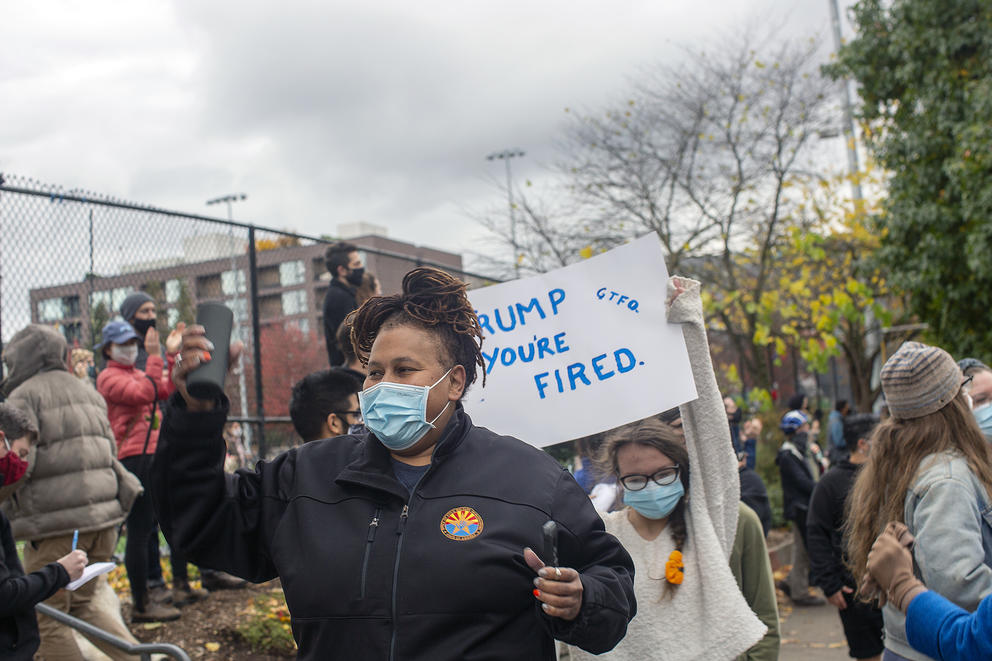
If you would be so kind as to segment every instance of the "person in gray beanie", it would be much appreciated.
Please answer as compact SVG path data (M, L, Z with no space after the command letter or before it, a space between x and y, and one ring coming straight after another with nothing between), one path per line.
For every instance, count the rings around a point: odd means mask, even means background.
M879 424L870 437L871 453L858 476L848 502L851 506L847 532L849 565L855 574L863 574L872 543L889 521L904 522L916 539L913 554L920 577L928 587L966 610L973 611L985 595L992 593L992 525L988 514L992 508L992 446L987 443L972 414L964 387L969 380L946 350L916 342L906 342L886 362L881 371L881 385L892 417ZM882 608L885 627L885 659L925 660L931 658L913 649L906 640L905 615L890 603Z
M156 304L153 298L146 293L138 291L128 295L121 304L119 311L121 318L131 324L140 339L138 357L135 365L136 369L143 371L146 366L148 355L145 345L145 340L149 331L154 331L156 343L158 335L156 328L157 318ZM165 359L165 349L160 347L161 356Z

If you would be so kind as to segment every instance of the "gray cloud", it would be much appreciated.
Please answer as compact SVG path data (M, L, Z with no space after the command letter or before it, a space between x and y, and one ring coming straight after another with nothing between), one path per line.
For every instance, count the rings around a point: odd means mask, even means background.
M0 168L71 186L80 186L161 206L204 212L207 197L244 190L250 197L235 210L238 218L315 233L334 233L337 223L360 219L387 225L397 238L453 249L465 249L481 232L461 210L499 202L502 195L485 180L504 176L500 165L484 161L485 154L506 147L524 147L529 156L513 163L515 177L541 179L540 163L551 161L564 107L597 108L617 98L644 64L680 55L675 44L705 40L756 11L786 15L789 26L803 33L828 27L828 9L772 0L746 8L731 0L704 3L614 2L471 3L209 2L152 0L129 4L97 0L80 9L42 2L17 4L0 28L4 61L16 63L0 71L0 97L10 101L0 113Z

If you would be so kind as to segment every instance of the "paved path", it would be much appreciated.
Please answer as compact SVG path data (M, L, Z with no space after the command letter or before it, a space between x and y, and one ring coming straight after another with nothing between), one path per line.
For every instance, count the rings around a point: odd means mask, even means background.
M780 601L780 610L782 643L780 657L780 661L838 661L849 658L846 641L836 608L828 604L822 606L793 608L786 598Z

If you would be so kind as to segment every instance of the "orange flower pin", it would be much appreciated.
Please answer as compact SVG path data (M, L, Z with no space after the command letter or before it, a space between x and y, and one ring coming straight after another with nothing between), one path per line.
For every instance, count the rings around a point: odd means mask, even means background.
M675 549L670 555L666 565L666 578L668 582L679 586L683 582L684 574L684 566L682 553Z

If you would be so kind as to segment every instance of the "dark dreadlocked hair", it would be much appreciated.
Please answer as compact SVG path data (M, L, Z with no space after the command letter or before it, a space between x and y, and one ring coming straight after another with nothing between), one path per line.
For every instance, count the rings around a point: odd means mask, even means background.
M405 274L402 284L402 294L370 298L353 314L350 339L360 361L367 365L372 346L380 330L387 326L412 325L437 335L443 360L452 365L462 365L466 373L466 388L477 379L476 367L481 367L485 386L485 363L480 350L484 337L473 307L466 294L466 284L442 270L430 267L419 267Z
M626 445L634 444L654 448L669 458L679 466L679 474L685 493L668 517L668 527L675 543L676 550L684 553L687 541L686 511L690 480L689 455L684 441L677 430L655 417L651 417L617 428L611 432L599 452L597 462L604 474L612 474L619 478L620 474L618 459L619 450ZM665 582L661 598L672 596L678 585Z

